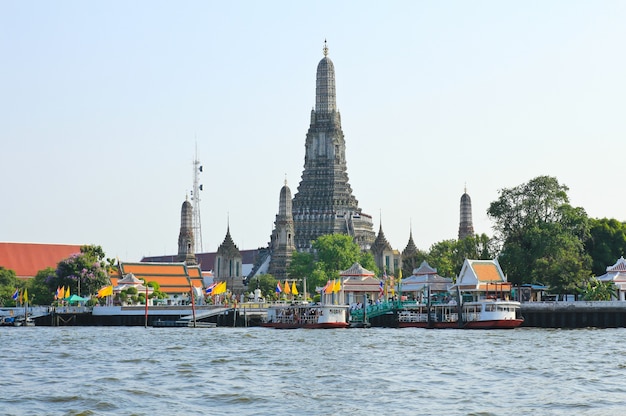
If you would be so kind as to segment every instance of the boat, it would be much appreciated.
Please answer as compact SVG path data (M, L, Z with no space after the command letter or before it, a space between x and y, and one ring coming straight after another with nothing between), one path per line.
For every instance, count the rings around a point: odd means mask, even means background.
M15 326L15 318L12 316L4 316L0 317L0 326Z
M519 302L505 299L482 299L484 300L465 302L460 308L455 302L427 304L420 303L404 305L402 309L398 311L398 327L445 328L480 329L509 329L519 327L524 321L521 315Z
M35 326L35 322L32 318L28 316L24 317L25 316L20 316L15 318L13 322L13 326L19 327L22 326Z
M292 329L303 328L316 329L339 328L347 328L349 325L346 318L349 306L345 305L319 304L298 303L286 304L274 304L268 307L266 319L260 325L264 327L283 329Z

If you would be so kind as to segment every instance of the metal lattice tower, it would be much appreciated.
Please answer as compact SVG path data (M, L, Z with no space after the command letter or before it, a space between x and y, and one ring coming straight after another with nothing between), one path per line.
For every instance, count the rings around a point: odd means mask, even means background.
M197 150L197 143L196 148L195 157L193 163L193 188L191 197L193 209L192 221L194 237L195 247L197 253L201 253L204 252L203 248L201 226L200 203L201 200L200 193L203 189L203 185L201 184L199 175L203 172L203 167L198 159Z

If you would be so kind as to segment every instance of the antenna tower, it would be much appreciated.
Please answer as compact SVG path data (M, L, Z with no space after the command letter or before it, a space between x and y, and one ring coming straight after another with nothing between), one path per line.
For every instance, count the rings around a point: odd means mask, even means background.
M203 172L203 167L198 159L197 150L197 142L195 156L193 163L193 176L192 205L193 209L192 216L194 239L196 253L200 253L204 252L203 248L201 227L200 204L200 193L203 189L203 185L199 183L200 179L199 175Z

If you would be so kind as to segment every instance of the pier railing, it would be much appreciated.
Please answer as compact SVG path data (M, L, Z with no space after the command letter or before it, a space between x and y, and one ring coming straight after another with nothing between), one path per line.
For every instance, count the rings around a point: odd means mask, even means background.
M369 305L365 308L359 309L354 309L350 310L351 322L363 322L367 316L367 318L371 318L389 313L401 308L405 302L397 301L388 301Z

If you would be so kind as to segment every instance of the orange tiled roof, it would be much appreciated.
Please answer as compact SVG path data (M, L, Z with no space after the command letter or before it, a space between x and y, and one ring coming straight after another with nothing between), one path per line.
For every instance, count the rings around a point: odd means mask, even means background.
M123 274L132 273L136 276L145 275L155 276L176 275L181 275L186 276L185 265L181 263L121 263Z
M41 243L22 243L0 242L0 266L16 271L17 277L24 278L29 278L34 277L39 271L49 267L56 268L58 263L71 255L80 253L80 245L49 244Z
M199 267L188 267L188 273L190 277L201 278L201 271Z
M153 281L158 283L162 292L169 293L181 293L190 292L188 277L194 287L203 288L203 283L199 268L196 266L187 266L182 263L126 263L122 262L120 265L123 274L131 273L138 279L143 279L147 282Z
M493 263L476 263L471 266L476 274L477 278L480 282L500 282L503 280L495 264Z

